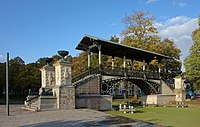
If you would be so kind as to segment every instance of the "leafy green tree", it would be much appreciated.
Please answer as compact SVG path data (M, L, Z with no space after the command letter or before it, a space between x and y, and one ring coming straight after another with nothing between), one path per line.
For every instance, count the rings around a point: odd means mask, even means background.
M20 84L17 84L18 80L21 80L17 78L20 73L20 69L25 66L24 62L20 57L16 57L14 58L9 61L9 66L10 64L9 69L9 82L10 92L11 90L13 94L19 93L17 92L21 90Z
M10 60L9 63L11 64L24 65L26 63L18 56L16 57L15 58Z
M198 27L194 32L193 30L192 37L193 43L191 48L190 49L190 55L186 57L185 61L184 59L184 64L186 69L186 73L188 77L193 83L193 87L198 91L200 91L200 17L199 15L198 24L199 26Z
M143 12L145 11L142 11L131 14L130 16L126 16L123 20L126 26L125 30L122 33L122 34L124 37L124 38L121 43L127 45L135 47L144 49L149 50L150 46L155 43L159 41L160 39L161 38L156 35L157 31L157 29L153 26L153 22L155 18L154 18L152 14L148 13Z
M5 92L5 78L6 80L5 75L5 63L0 63L0 96L4 90Z
M81 73L85 72L87 69L87 52L81 52L78 56L73 59L72 64L72 77L74 77Z
M41 86L41 75L39 69L43 65L36 63L32 63L25 65L23 60L19 57L15 57L15 58L10 60L9 75L9 80L10 90L12 94L17 96L23 94L28 93L28 89L35 89L37 91Z
M142 49L147 50L169 56L172 58L174 58L168 61L162 61L162 66L163 68L167 66L170 73L174 76L181 68L181 64L178 60L180 59L180 49L176 48L174 42L168 39L164 39L162 42L160 37L157 35L158 31L157 30L154 26L153 23L154 19L155 19L153 15L149 13L145 13L144 11L139 11L141 12L134 13L129 16L126 16L123 20L126 26L125 30L122 32L123 38L122 42L120 43ZM142 69L142 62L134 61L133 64L130 60L126 63L129 63L128 66L132 66L137 69ZM154 70L158 70L158 61L154 60L149 63L149 69ZM176 61L174 60L173 59L177 59Z
M170 56L172 59L165 60L161 61L162 67L162 69L167 68L168 74L168 76L173 78L174 77L180 74L181 66L180 57L180 53L181 53L180 49L176 48L176 47L173 41L166 38L167 39L165 39L159 43L157 45L155 50L156 50L155 52L168 56Z

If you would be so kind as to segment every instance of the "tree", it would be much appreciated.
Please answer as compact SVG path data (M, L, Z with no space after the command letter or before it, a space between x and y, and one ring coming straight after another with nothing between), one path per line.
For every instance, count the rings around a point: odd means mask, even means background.
M124 31L122 32L123 38L122 42L120 43L127 45L146 50L159 53L170 57L179 60L180 58L180 49L176 48L174 42L168 39L164 39L162 42L160 37L157 35L158 31L157 30L154 26L153 23L154 19L155 19L153 15L149 13L145 13L144 11L139 11L141 12L134 13L129 16L126 16L123 21L125 23L126 27ZM170 73L174 73L173 76L178 70L179 72L181 68L181 64L179 61L171 60L170 60L168 67ZM150 67L149 69L158 69L158 61L154 60L153 61L149 63ZM129 65L133 66L138 69L142 69L142 62L135 62ZM163 61L162 64L163 67L166 66L166 61ZM128 62L131 63L130 59Z
M20 96L18 95L23 95L27 93L28 93L28 89L34 88L34 89L38 90L41 86L41 75L39 69L40 67L41 69L42 65L38 63L32 63L25 65L23 60L19 57L15 57L15 58L10 60L9 75L9 80L10 90L12 94L13 95ZM42 60L41 58L40 60Z
M81 52L77 57L76 56L72 62L72 77L74 77L81 73L85 72L87 69L87 52Z
M122 33L123 39L121 43L130 46L143 49L146 50L162 54L170 57L174 58L167 61L164 60L159 62L156 59L151 61L149 64L148 69L154 71L158 71L159 65L162 67L161 69L167 68L169 74L167 78L174 77L176 76L178 71L180 71L181 67L181 63L178 61L180 58L180 49L176 48L174 42L168 39L165 39L161 41L161 36L160 38L157 34L158 32L156 28L154 27L153 22L155 18L152 14L144 12L145 11L142 11L131 14L130 16L126 16L123 21L125 23L126 27L124 31ZM135 61L127 60L127 67L134 68L140 70L142 69L143 63L138 61ZM137 99L137 90L135 90L134 95ZM137 87L134 87L134 89L137 89ZM176 59L178 60L173 60Z
M149 45L150 47L151 43L156 43L161 38L156 35L157 31L157 29L153 26L153 22L155 18L154 18L152 14L148 13L143 12L145 11L141 11L131 14L130 16L126 16L123 20L126 26L125 30L122 33L122 34L124 37L124 38L121 43L127 45L135 47L144 49L149 50Z
M15 58L10 60L10 62L9 60L10 64L14 64L23 65L26 63L18 56L16 57Z
M168 56L169 56L173 59L171 59L161 61L162 66L166 68L167 68L168 74L169 74L168 76L172 78L173 78L179 74L181 69L180 54L181 53L180 49L176 48L176 47L173 41L166 38L167 39L165 39L158 44L157 44L156 48L158 53Z
M184 59L184 64L186 69L186 73L188 77L192 82L193 83L193 87L198 91L200 91L200 17L199 15L198 24L199 26L198 27L194 32L193 30L192 37L193 43L190 49L190 55L186 57L185 61Z
M5 76L5 65L6 67L5 63L0 63L0 96L4 90L5 92L5 83L6 85L5 81L6 77Z

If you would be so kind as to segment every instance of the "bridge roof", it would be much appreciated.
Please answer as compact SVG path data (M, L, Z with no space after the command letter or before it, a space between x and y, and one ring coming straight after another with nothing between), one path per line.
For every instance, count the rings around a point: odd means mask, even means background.
M160 61L163 59L170 59L170 57L160 54L153 52L152 52L138 48L133 47L125 45L110 41L98 38L93 36L87 35L85 35L77 46L76 49L78 50L87 51L89 48L92 53L98 53L98 47L96 46L100 45L101 47L101 52L102 54L110 56L123 58L125 54L127 60L128 59L135 60L137 61L141 61L145 60L145 61L149 62L152 60L157 59Z

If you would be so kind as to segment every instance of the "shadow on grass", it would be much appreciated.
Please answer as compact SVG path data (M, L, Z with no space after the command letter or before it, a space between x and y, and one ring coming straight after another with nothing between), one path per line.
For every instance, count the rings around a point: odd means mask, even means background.
M138 110L137 110L133 113L144 113L144 111Z

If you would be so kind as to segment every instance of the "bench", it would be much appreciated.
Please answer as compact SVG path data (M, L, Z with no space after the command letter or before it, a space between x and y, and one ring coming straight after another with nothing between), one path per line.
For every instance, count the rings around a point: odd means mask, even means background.
M176 102L176 106L177 108L182 107L182 108L187 107L186 103L185 105L184 102Z
M132 106L128 106L128 107L125 105L122 106L120 103L119 107L119 111L123 111L125 113L130 112L132 114L136 111L134 107Z

